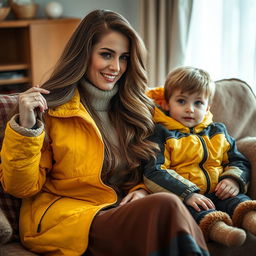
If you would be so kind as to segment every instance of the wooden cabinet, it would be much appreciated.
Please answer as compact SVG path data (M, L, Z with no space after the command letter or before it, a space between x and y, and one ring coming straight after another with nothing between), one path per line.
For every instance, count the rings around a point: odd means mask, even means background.
M62 19L45 19L0 21L0 93L7 87L12 91L12 87L20 89L19 91L33 85L40 84L45 81L50 74L65 46L68 40L81 20L77 18L64 18Z

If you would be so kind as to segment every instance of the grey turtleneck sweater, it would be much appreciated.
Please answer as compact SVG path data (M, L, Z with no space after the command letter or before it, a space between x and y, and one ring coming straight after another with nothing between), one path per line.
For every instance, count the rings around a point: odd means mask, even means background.
M112 90L103 90L99 89L91 84L87 81L82 79L81 84L84 89L90 97L92 99L91 104L94 109L97 113L105 130L107 133L108 137L114 145L118 147L118 140L116 132L112 125L110 121L108 112L110 107L110 103L111 99L115 96L118 91L118 85L116 84L113 88Z

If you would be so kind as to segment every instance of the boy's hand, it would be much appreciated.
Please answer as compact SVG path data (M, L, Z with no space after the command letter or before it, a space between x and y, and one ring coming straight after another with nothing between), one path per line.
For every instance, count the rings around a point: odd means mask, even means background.
M211 209L215 209L215 206L211 200L203 195L197 193L193 193L185 202L185 204L190 206L194 208L196 211L200 212L201 210L199 206L200 206L204 209L207 210Z
M231 197L235 197L239 192L239 187L238 183L234 180L230 178L226 178L224 179L218 183L215 189L215 193L218 198L223 200Z

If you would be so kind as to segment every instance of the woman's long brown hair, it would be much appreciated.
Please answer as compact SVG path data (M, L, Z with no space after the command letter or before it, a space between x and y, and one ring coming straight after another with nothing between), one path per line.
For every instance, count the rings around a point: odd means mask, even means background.
M115 156L115 147L111 144L95 110L91 107L90 100L80 85L80 81L86 76L86 72L90 63L92 48L105 34L111 31L116 31L121 33L128 38L130 47L130 56L126 71L118 82L118 94L112 99L109 113L111 121L116 130L119 137L119 145L123 149L125 161L127 162L126 170L133 173L130 186L137 184L141 180L140 166L142 162L150 160L155 155L156 145L147 139L152 133L154 129L154 124L152 120L153 106L152 101L145 96L145 91L147 88L147 78L145 70L145 57L146 51L142 41L136 32L122 16L114 12L105 10L95 10L86 16L82 21L70 39L51 76L41 87L52 91L46 97L49 107L55 107L69 101L73 94L75 89L78 88L82 102L95 121L102 135L105 147L105 156L103 168L103 176L107 177L118 165L118 161Z

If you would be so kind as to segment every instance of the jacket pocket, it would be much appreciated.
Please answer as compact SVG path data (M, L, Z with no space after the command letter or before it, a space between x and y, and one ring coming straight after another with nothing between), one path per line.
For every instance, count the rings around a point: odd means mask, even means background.
M41 224L45 215L50 208L58 201L63 198L61 197L58 198L51 203L46 209L42 215L39 221L37 228L37 233L40 233L41 231Z

